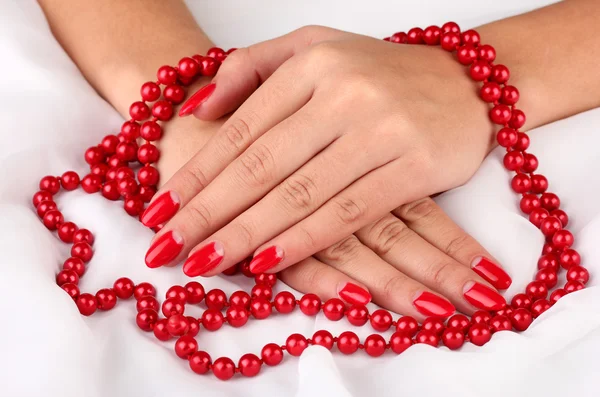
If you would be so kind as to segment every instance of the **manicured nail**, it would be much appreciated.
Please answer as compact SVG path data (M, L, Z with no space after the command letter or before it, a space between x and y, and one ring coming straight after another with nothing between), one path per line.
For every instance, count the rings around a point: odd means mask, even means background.
M283 260L284 254L283 250L280 248L275 246L271 246L261 252L255 256L250 263L249 268L251 272L255 274L262 273L275 266Z
M361 287L355 284L349 282L345 282L338 285L338 296L342 299L348 303L353 304L357 304L364 305L368 304L371 300L371 296L368 291Z
M179 112L179 116L182 117L186 116L190 114L204 102L207 100L214 91L216 87L216 83L212 83L205 86L191 96L182 106Z
M167 221L177 212L180 206L180 199L176 192L172 191L166 191L154 200L146 209L142 215L141 222L148 227L154 227Z
M145 260L146 265L151 268L156 268L168 264L178 256L183 247L183 238L177 231L169 231L155 240L146 253Z
M183 266L183 272L190 277L195 277L204 274L213 269L221 263L224 255L224 249L221 243L215 241L207 244L189 256Z
M500 310L506 306L506 302L503 296L486 286L482 284L472 281L466 283L463 292L465 299L470 303L477 308L485 310Z
M510 276L500 267L486 258L484 257L478 257L473 261L472 266L473 271L491 284L497 289L506 289L510 287L512 280Z
M447 300L435 294L425 291L418 295L417 298L413 300L413 304L420 313L426 316L443 317L443 318L451 316L455 311L455 307Z

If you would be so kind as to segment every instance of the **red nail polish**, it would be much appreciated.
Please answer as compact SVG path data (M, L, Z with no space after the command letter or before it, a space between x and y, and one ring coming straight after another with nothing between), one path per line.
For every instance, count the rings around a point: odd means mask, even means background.
M420 294L413 302L413 304L420 313L426 316L444 317L443 318L451 316L455 311L455 307L447 300L435 294L425 291Z
M351 304L358 304L365 305L371 301L371 296L368 291L361 287L355 284L348 282L341 284L338 288L338 296L345 301Z
M183 239L176 231L170 231L157 238L146 253L145 260L146 265L151 268L156 268L168 264L178 256L183 247Z
M172 191L167 191L155 199L146 209L142 215L141 222L148 227L154 227L167 221L177 212L180 206L180 201L178 195Z
M500 267L486 258L480 257L474 260L472 268L475 273L476 273L491 284L498 289L506 289L510 287L512 280L510 276Z
M216 83L212 83L205 86L191 96L182 106L179 112L179 116L182 117L189 115L205 101L207 100L214 91L216 87Z
M211 242L189 256L183 266L183 272L190 277L195 277L203 274L215 268L222 261L224 254L224 249L221 243L217 242Z
M262 273L275 266L280 263L283 259L283 250L276 246L272 246L264 250L255 256L250 263L249 268L251 272L255 274Z
M465 285L464 292L463 294L466 300L474 306L480 309L487 310L500 310L506 306L506 302L504 298L495 291L484 285L476 282L470 282Z

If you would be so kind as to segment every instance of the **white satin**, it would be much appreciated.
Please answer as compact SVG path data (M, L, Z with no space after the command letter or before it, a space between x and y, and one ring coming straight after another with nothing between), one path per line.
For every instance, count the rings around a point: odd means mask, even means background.
M158 343L151 335L140 332L135 325L135 306L127 302L110 312L83 319L68 296L55 285L54 277L68 249L42 226L29 202L41 176L73 169L84 173L83 151L106 134L116 131L123 119L93 91L50 34L42 13L35 2L14 0L0 3L0 228L0 395L8 397L97 396L371 396L597 396L600 383L600 292L597 275L586 290L565 297L522 334L500 333L482 349L467 345L458 352L418 345L399 355L372 359L359 352L350 358L315 347L307 349L300 359L288 359L278 368L264 368L260 377L221 382L210 376L195 376L173 352L171 343ZM388 0L370 1L251 1L220 0L188 2L203 27L222 47L241 46L278 35L305 24L322 24L381 37L416 24L422 26L454 19L466 28L542 5L545 1L458 1L404 2ZM600 275L600 217L598 208L600 192L600 108L532 131L532 150L539 158L541 167L571 218L570 227L577 237L577 246L592 274ZM519 213L514 193L509 190L508 177L501 165L501 150L495 150L468 184L437 199L450 215L505 265L515 281L506 296L511 296L532 278L543 242L539 232ZM161 297L169 285L187 282L179 269L147 269L142 260L152 233L124 213L120 205L77 191L58 199L66 217L92 230L96 234L95 255L82 282L82 289L94 291L111 284L117 276L127 275L136 280L147 280L157 285ZM199 344L215 358L225 354L235 359L247 351L258 352L266 342L282 342L292 331L309 335L322 327L336 333L349 327L345 321L332 324L319 315L316 319L297 314L251 322L240 331L226 327L216 333L201 332ZM244 277L212 278L203 282L209 288L221 288L228 292L251 285ZM369 333L369 326L358 330L362 338Z

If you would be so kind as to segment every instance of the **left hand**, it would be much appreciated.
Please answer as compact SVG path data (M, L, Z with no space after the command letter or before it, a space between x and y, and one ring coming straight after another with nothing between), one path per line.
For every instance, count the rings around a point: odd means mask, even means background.
M183 269L190 276L216 274L256 252L251 268L255 272L275 272L298 262L332 245L401 205L462 184L471 177L491 147L493 129L486 116L487 109L477 96L464 68L438 47L398 45L332 29L308 27L274 40L239 50L230 55L215 78L216 90L194 113L205 119L214 119L235 108L250 95L210 141L161 189L161 193L176 192L183 207L158 234L177 229L185 244L183 254L192 252Z

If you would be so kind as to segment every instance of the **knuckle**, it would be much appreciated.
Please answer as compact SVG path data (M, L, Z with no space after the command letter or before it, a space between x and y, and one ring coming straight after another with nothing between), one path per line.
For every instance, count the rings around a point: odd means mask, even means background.
M287 206L293 210L305 210L313 207L313 206L316 201L317 189L315 184L311 178L301 174L296 173L285 180L280 186L280 193Z
M261 186L269 182L271 178L272 169L274 161L272 153L268 147L263 145L256 145L253 147L240 157L239 167L237 167L240 179L251 186Z
M353 235L339 242L324 250L321 254L328 260L334 262L340 262L344 263L356 257L359 253L362 245L358 239Z
M247 223L243 222L237 222L232 224L233 228L234 239L231 240L235 242L236 246L245 248L254 246L254 237L256 233L255 229Z
M350 225L354 224L362 219L366 216L368 207L364 201L360 199L354 199L341 197L332 200L333 210L334 215L342 225Z
M398 293L399 291L403 291L405 288L405 284L406 278L401 274L397 274L393 276L384 280L382 285L380 289L382 295L382 299L386 301L393 301L397 299Z
M336 64L340 62L343 55L342 51L336 43L331 41L325 41L317 43L311 46L308 52L309 61L313 62L316 64L325 64L329 65Z
M435 213L437 209L437 205L429 198L425 198L401 206L398 210L398 214L401 218L406 220L410 222L418 222L431 217Z
M203 190L208 184L208 179L201 168L200 164L195 162L191 162L187 167L182 168L181 181L182 184L191 189L197 191Z
M250 123L242 118L237 118L228 123L221 135L221 143L224 149L228 153L233 152L237 153L246 149L252 141L252 137Z
M304 246L312 252L316 251L318 246L318 242L316 238L313 234L313 233L303 227L298 228L301 240L303 242Z
M453 279L452 275L455 270L455 265L450 262L447 262L436 265L430 272L429 277L431 285L435 288L440 288L449 280Z
M461 234L451 239L446 243L443 250L447 255L451 257L455 257L459 253L465 251L465 248L469 245L470 237L465 234Z
M306 263L299 266L297 265L293 267L300 267L300 269L295 269L299 272L295 275L302 285L309 288L322 284L323 280L327 279L327 273L328 269L324 266L320 266L315 263Z
M188 209L187 210L187 214L185 217L186 220L189 220L189 224L192 225L196 229L207 229L211 227L212 223L212 218L211 213L207 206L203 203L197 200L184 208Z
M369 232L368 245L372 250L380 256L386 255L396 246L406 239L410 233L409 228L402 222L395 217L391 216L387 217L387 216L374 223Z

